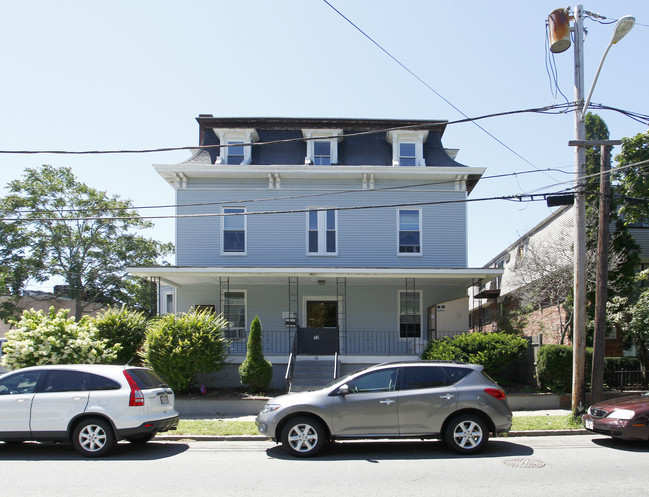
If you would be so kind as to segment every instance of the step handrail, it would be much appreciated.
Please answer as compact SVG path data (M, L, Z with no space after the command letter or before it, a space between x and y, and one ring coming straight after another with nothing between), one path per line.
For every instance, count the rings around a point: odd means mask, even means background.
M336 379L338 376L338 364L339 356L338 352L336 352L334 358L334 364L333 379Z

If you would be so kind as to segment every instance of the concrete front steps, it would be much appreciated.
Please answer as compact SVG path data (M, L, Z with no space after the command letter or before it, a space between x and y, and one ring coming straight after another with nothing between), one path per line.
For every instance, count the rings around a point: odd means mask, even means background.
M335 362L333 358L305 359L298 358L295 363L293 373L293 378L290 385L290 393L296 392L312 390L322 387L334 379L334 374Z

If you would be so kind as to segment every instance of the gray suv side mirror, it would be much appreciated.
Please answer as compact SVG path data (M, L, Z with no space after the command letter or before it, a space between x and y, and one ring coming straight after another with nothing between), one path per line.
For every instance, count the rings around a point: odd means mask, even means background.
M349 394L349 388L347 384L342 384L338 389L338 395L343 396L347 396L345 395Z

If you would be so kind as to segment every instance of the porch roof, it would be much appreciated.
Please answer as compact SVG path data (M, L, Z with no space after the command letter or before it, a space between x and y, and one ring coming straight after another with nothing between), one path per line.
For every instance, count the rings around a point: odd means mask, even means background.
M503 269L490 268L394 268L354 267L232 267L195 266L164 266L160 267L140 267L128 268L132 275L148 278L160 278L161 282L172 286L218 284L221 277L236 278L238 283L283 283L290 277L321 279L343 277L352 283L378 284L405 278L414 278L418 280L432 280L441 285L465 286L467 288L475 284L475 280L489 281L503 275Z

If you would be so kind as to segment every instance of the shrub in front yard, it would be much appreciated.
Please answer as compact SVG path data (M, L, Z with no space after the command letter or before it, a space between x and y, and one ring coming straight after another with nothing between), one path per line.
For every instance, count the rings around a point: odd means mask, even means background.
M144 313L129 310L124 307L120 308L112 308L107 310L93 319L93 322L97 330L97 334L99 337L107 340L109 344L121 344L121 349L117 355L115 362L119 364L140 364L140 358L138 352L144 343L147 326L147 318Z
M573 356L573 347L564 345L545 345L539 348L537 367L538 377L541 388L557 393L572 392ZM592 348L586 348L585 378L590 381L592 361Z
M196 373L210 373L219 370L224 364L229 343L224 334L226 323L222 316L216 316L212 313L193 311L182 315L167 314L151 322L146 332L146 336L141 355L147 365L160 374L177 393L187 392L193 385Z
M271 363L264 358L262 347L262 327L257 315L251 324L250 333L248 338L247 347L246 358L239 368L239 372L242 384L249 386L252 391L259 393L266 391L272 379L273 368Z
M427 344L421 356L425 360L451 360L483 365L487 374L494 374L519 357L527 348L528 342L522 337L506 333L466 333L460 335L433 340Z
M2 364L10 370L31 366L47 364L76 364L109 363L114 361L120 348L119 345L109 345L107 340L99 338L91 319L84 317L78 322L68 316L70 311L66 309L56 312L53 306L46 315L43 311L25 310L20 319L12 322L14 328L4 334L7 341L3 346Z

